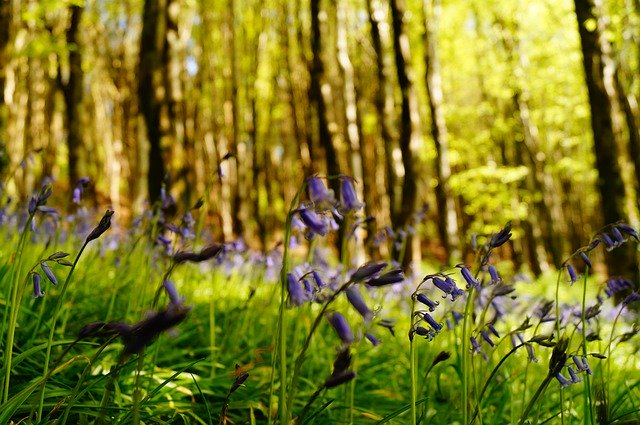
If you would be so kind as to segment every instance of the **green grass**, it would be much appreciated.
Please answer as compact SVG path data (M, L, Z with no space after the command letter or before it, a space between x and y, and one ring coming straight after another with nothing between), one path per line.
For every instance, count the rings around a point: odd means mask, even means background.
M77 341L78 332L86 324L99 321L140 322L152 309L154 297L171 262L139 229L129 236L120 228L89 244L70 281L54 331L50 368L52 374L46 378L41 418L37 417L43 369L54 310L63 285L44 284L45 297L32 299L30 285L18 308L8 400L0 408L0 422L43 423L219 423L224 410L230 423L277 423L281 398L277 356L280 285L265 278L265 269L250 261L246 252L238 262L181 264L170 275L191 310L185 321L162 335L140 354L122 358L123 344L119 339L93 338ZM358 340L351 348L357 379L334 389L322 390L306 418L309 423L323 424L356 423L410 423L411 399L409 344L411 294L420 279L400 291L383 288L362 292L378 317L396 320L395 337L385 329L372 326L382 343L375 348L362 337L366 324L342 296L328 309L345 313ZM469 357L468 418L478 406L477 423L493 424L518 423L529 401L548 372L552 348L533 345L539 363L529 362L524 346L493 370L512 348L508 335L533 311L541 295L553 300L556 274L536 282L516 284L516 293L523 302L496 324L501 334L494 349L483 343L488 362L478 355ZM415 336L417 420L422 423L449 424L463 421L461 325L452 331L445 329L431 342ZM609 423L633 423L639 420L640 393L637 356L638 338L614 345L611 361L588 358L594 373L590 380L591 399L601 400L606 393ZM322 320L305 358L291 408L294 419L310 398L329 376L340 342L326 320ZM525 423L584 423L584 381L562 390L555 378L534 405ZM29 268L57 250L69 252L72 259L84 241L83 237L50 238L28 236L16 281L23 282ZM285 310L287 329L286 353L291 374L292 364L322 305L309 303ZM11 259L20 238L14 228L0 228L0 304L8 315L12 267L18 267ZM588 352L605 354L613 318L611 301L606 301L603 313L591 323L602 339L588 342ZM569 285L561 274L561 302L581 303L582 284ZM441 303L434 315L444 323L445 311L463 311L464 299L447 303L434 293ZM533 318L525 338L554 331L554 322L539 324ZM578 352L582 345L580 331L564 330L571 337L568 353ZM250 377L229 396L238 364ZM598 291L600 278L588 281L587 304L592 303ZM445 350L452 354L448 360L438 364L425 376L438 352ZM630 331L632 324L621 318L616 325L617 335ZM65 280L69 267L51 266L60 283ZM1 348L3 359L8 351L5 325ZM166 295L161 296L157 309L167 305ZM304 258L290 257L293 265L300 264ZM492 375L481 400L477 398ZM597 417L596 402L590 413ZM119 243L109 242L118 233Z

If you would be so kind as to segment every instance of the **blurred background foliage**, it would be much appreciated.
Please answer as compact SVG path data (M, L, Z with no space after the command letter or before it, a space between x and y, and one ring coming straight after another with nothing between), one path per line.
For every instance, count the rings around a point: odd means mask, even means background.
M640 73L640 5L637 0L596 1L430 0L186 0L4 0L0 7L0 157L3 203L24 204L47 176L56 180L58 204L72 209L71 190L83 175L93 182L86 194L96 207L111 206L125 222L169 192L185 209L202 197L210 229L225 241L241 236L254 248L270 249L280 238L287 207L306 175L353 175L370 220L362 246L372 256L387 254L371 241L387 226L411 231L410 259L430 252L445 264L461 260L471 234L492 232L511 219L516 233L513 260L537 274L560 263L605 223L623 220L637 227L640 154ZM636 251L614 256L611 274L637 274ZM336 192L338 180L329 180Z

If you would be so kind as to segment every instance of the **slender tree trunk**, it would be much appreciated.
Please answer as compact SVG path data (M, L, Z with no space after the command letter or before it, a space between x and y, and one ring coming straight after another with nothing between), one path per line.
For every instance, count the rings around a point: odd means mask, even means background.
M433 6L433 13L429 17L430 1L426 0L424 4L425 23L424 42L424 56L426 73L425 78L431 117L431 132L436 149L435 166L437 181L435 191L438 219L438 230L441 243L446 253L446 260L449 264L452 258L460 260L458 221L454 201L450 191L448 181L451 174L449 159L448 133L443 110L443 95L439 60L437 52L436 30L441 9L440 0L435 0Z
M626 192L618 159L619 147L617 136L620 132L618 119L616 115L617 99L614 80L615 66L611 56L611 47L604 36L605 29L601 18L597 14L597 9L594 0L575 0L575 8L583 56L583 64L591 111L591 123L594 141L594 150L598 174L597 187L600 194L602 217L606 224L628 219L624 209ZM606 256L608 269L611 274L621 274L635 282L639 281L638 264L635 247L628 245L617 250L615 254Z
M65 112L67 132L67 144L68 156L67 160L69 183L70 186L74 185L78 180L80 176L80 152L83 146L83 126L81 120L81 116L83 88L83 76L81 51L78 40L80 22L84 8L76 4L69 7L70 15L70 22L66 32L66 41L69 51L68 62L69 66L68 79L66 82L62 82L62 88L65 105Z
M309 72L310 76L309 97L310 105L313 109L315 113L317 125L316 130L319 144L324 150L327 172L331 176L336 176L340 174L336 151L334 146L327 116L327 106L322 91L322 80L324 73L324 66L322 58L322 34L320 26L320 1L310 1L311 27L311 47L312 59ZM337 179L332 179L329 183L337 195L339 192L339 183Z
M413 127L412 116L413 112L411 98L412 85L409 77L410 62L409 39L404 30L403 20L404 16L404 0L391 0L390 4L392 21L394 54L398 83L401 91L401 108L399 142L404 172L402 184L400 208L393 225L396 230L405 229L410 224L415 208L417 196L417 185L414 164L413 152L411 146ZM412 257L411 248L412 244L407 240L404 260L405 266Z
M138 71L138 79L139 83L138 92L140 108L145 122L147 139L149 144L147 182L149 199L152 204L159 201L165 175L165 167L162 142L163 128L167 125L161 121L162 106L166 101L166 95L164 89L164 77L167 66L163 61L167 59L164 54L166 35L165 9L167 4L165 0L144 0L143 22L140 46L140 59Z

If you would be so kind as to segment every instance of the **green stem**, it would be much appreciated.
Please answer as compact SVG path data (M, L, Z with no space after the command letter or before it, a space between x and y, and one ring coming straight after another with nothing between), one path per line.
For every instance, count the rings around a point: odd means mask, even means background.
M523 425L530 412L538 398L541 396L553 378L551 375L547 375L543 381L538 388L536 392L532 398L529 402L523 413L522 417L520 418L519 425Z
M29 229L34 216L34 214L30 214L21 233L14 259L16 263L12 269L11 280L11 301L9 315L9 324L8 333L5 349L5 357L4 361L6 369L5 370L4 384L2 388L2 402L4 403L8 400L10 383L12 357L16 323L19 310L19 293L19 278L22 265L22 254L26 241L27 229Z
M414 335L411 335L410 340L410 355L409 359L410 363L411 403L411 425L417 425L417 409L416 405L417 393L417 374L416 355L415 340ZM415 297L412 297L411 318L411 322L413 323L415 311Z
M289 406L292 401L293 396L290 392L290 401L287 397L287 358L286 323L286 317L287 283L287 276L289 269L289 248L291 236L291 231L293 215L301 194L307 184L303 184L295 195L291 202L289 210L287 214L285 225L285 231L282 264L280 276L280 299L278 329L279 370L280 378L279 404L280 418L281 425L288 425L290 414Z
M468 395L469 379L468 366L469 361L468 332L471 319L471 307L473 303L473 298L474 288L472 285L469 289L465 306L462 334L462 384L463 422L464 425L468 424Z
M51 353L53 339L56 327L56 323L60 314L65 294L67 290L73 273L80 258L89 241L85 241L77 255L69 272L62 286L61 291L56 301L51 321L51 325L47 343L47 348L45 356L43 372L43 379L39 402L37 419L40 420L42 416L46 383L49 369L49 364Z
M560 335L561 325L560 321L561 319L560 313L559 298L559 292L561 276L561 269L558 273L556 284L555 301L555 306L556 320L555 324L556 330L556 339L560 339ZM564 392L560 390L560 402L561 410L560 414L561 418L561 423L564 424Z
M586 325L586 299L588 267L588 265L584 274L583 285L582 310L581 315L582 345L583 355L586 356L587 352ZM585 374L585 383L583 391L584 403L584 415L583 422L593 424L593 419L591 414L592 410L592 404L590 390L590 382L588 374Z
M310 345L311 340L329 306L337 299L338 295L346 290L351 283L352 282L348 281L329 297L322 307L315 319L298 355L295 361L291 384L289 390L289 396L287 400L287 408L290 410L292 406L294 396L300 375L300 371L305 358L306 353Z

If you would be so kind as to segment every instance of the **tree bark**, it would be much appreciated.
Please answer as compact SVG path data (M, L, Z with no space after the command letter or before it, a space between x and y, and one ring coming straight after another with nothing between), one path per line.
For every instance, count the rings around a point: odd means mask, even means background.
M310 1L311 27L311 47L312 59L309 72L310 76L309 97L310 105L314 109L317 122L317 137L320 145L324 150L327 172L328 176L336 176L340 174L336 151L334 146L327 116L327 106L322 91L322 79L324 72L324 64L321 56L322 52L322 34L320 26L320 1ZM339 183L338 179L332 179L328 182L337 195L339 192Z
M401 93L401 107L399 143L404 171L402 184L400 209L393 223L394 230L406 229L411 222L412 216L415 211L417 195L417 188L413 154L411 143L413 130L411 93L409 40L404 30L404 0L391 0L390 4L392 21L394 54L398 83ZM412 244L406 241L406 250L403 261L406 265L411 259L411 248Z
M144 0L143 23L140 44L140 59L138 71L139 84L138 89L139 102L146 128L146 133L149 145L147 179L147 186L150 204L154 204L160 199L165 173L165 167L162 142L163 131L167 124L162 122L161 115L163 106L166 101L166 97L164 80L167 68L166 63L167 57L164 53L166 40L166 0Z
M575 0L575 9L583 56L583 65L591 112L591 124L594 141L594 150L598 174L597 187L601 197L602 215L605 224L627 219L624 208L626 191L618 161L619 145L617 138L620 133L618 118L617 101L614 78L615 74L615 66L611 56L611 47L604 36L604 27L602 19L597 14L595 0ZM606 256L607 264L610 273L623 275L635 282L639 282L638 263L635 248L628 245L617 250L615 254Z
M70 22L66 32L66 41L69 52L68 60L69 64L68 79L66 82L62 81L61 70L59 70L59 80L62 84L62 88L65 105L65 114L67 130L68 164L68 168L69 186L73 185L80 179L80 151L83 146L83 126L81 120L81 115L83 88L83 80L82 59L81 52L78 41L79 27L84 8L76 4L69 7L70 15Z

